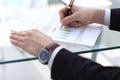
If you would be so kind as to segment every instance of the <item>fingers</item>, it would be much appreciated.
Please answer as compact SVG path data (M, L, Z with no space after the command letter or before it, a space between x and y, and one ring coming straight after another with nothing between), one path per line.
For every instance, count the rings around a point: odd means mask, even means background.
M10 37L11 41L11 43L15 45L24 49L26 47L26 43L27 44L30 37L29 38L28 33L29 31L22 31L20 32L16 32L12 33ZM31 31L33 30L29 30Z
M66 11L67 7L65 7L59 11L60 20L61 22L64 17L64 15Z
M24 41L31 39L29 38L35 39L31 37L35 36L33 35L39 36L37 35L41 35L41 34L38 30L34 29L30 30L18 32L15 32L11 34L10 39L22 42L26 42Z
M27 34L27 33L23 31L19 32L15 32L11 34L10 39L22 42L25 41L27 37L26 38Z
M20 37L16 35L12 35L11 37L10 35L10 39L15 40L22 42L23 42L23 38Z
M82 24L80 22L76 21L74 22L73 22L68 26L75 27L80 27Z
M62 24L65 26L70 26L70 24L75 24L76 26L76 22L78 22L76 19L77 19L75 15L74 14L66 17L62 20ZM80 23L81 22L79 22L79 23Z
M71 23L66 27L76 27L85 26L89 24L90 22L89 21L85 22L84 22L75 21Z
M74 14L70 13L71 14L73 14L66 17L64 17L64 15L66 11L67 7L65 7L59 11L60 19L61 22L65 27L69 27L71 23L75 22L76 20L76 16Z
M26 35L25 31L22 31L18 32L14 32L10 35L15 35L22 36L26 36Z
M24 43L14 39L11 39L11 43L22 48L24 47Z
M71 10L72 14L71 12L70 15L66 17L64 17L64 13L66 12L66 7L64 7L64 8L60 10L59 15L60 13L60 19L61 23L65 26L63 27L71 27L71 26L75 27L87 25L91 23L92 23L93 13L94 13L94 9L89 8L85 7L83 7L73 6L72 11ZM83 13L84 12L86 13Z

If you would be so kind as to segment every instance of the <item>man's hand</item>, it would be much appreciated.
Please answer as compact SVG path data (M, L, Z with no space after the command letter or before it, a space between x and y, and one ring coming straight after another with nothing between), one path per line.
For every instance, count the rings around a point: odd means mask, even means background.
M34 29L35 30L30 30L26 31L16 32L12 33L10 37L12 44L16 45L16 46L20 47L32 55L37 56L39 51L40 50L45 47L52 43L53 43L52 39L48 36L39 31Z
M69 26L77 27L83 25L81 26L87 25L91 23L97 23L104 24L104 13L105 13L104 9L92 8L77 6L73 6L70 13L69 12L69 16L65 17L64 16L64 15L66 11L67 7L65 7L59 11L60 19L61 23L66 27L71 27Z

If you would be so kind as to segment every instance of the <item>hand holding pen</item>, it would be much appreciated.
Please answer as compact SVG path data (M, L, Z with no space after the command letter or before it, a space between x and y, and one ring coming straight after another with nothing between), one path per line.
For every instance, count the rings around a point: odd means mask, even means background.
M90 8L90 7L77 6L73 5L75 6L72 6L71 10L66 9L67 7L62 8L59 12L60 18L60 22L62 23L61 30L63 26L67 28L68 27L76 27L85 26L92 23L97 23L104 24L104 17L105 9ZM66 14L66 12L68 12L70 13L66 15L70 15L66 17L65 18ZM66 11L67 10L69 11Z
M74 2L74 0L71 0L68 6L67 7L66 11L64 15L64 17L68 16L70 12ZM61 24L60 28L62 31L63 25L63 24Z

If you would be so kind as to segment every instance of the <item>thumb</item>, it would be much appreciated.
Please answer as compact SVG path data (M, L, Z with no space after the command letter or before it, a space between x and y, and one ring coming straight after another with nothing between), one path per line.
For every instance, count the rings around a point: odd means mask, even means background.
M76 15L71 15L66 17L62 20L62 24L65 25L69 24L77 20L75 16Z

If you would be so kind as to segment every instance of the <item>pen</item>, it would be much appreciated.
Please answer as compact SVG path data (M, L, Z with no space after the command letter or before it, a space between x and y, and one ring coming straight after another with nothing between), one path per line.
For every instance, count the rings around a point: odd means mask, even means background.
M73 7L74 0L71 0L68 6L67 7L66 11L64 15L64 17L68 16L70 11L71 11L72 5ZM60 29L61 31L63 27L63 24L61 24Z

